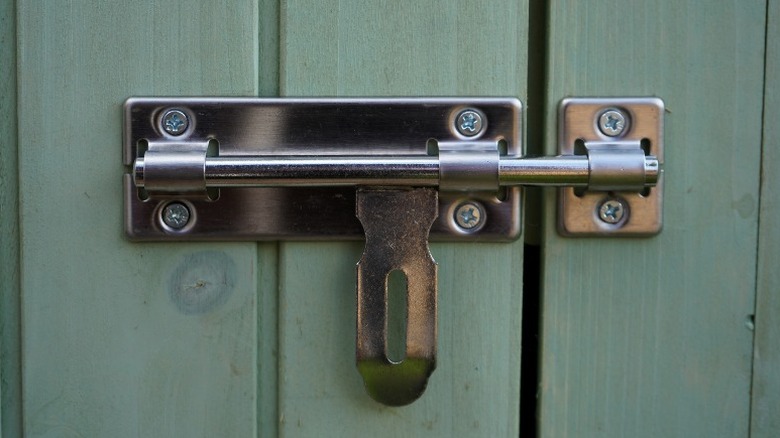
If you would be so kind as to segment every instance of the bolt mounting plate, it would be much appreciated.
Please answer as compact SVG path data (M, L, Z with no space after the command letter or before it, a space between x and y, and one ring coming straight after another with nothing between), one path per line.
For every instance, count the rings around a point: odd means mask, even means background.
M188 142L218 142L218 156L428 156L432 139L439 142L501 141L507 148L501 152L508 158L522 156L522 107L519 100L512 98L351 98L328 99L220 98L131 98L125 103L124 116L123 162L128 167L124 177L126 235L135 240L324 240L363 239L363 229L355 214L355 189L348 187L296 187L220 188L217 200L184 199L192 215L184 233L162 224L162 209L170 202L179 199L173 194L146 196L133 183L132 167L135 159L144 155L144 145L155 143L156 147ZM439 196L439 214L431 229L430 240L451 240L510 241L520 236L521 189L515 186L500 193L441 192ZM476 200L484 207L485 221L476 232L464 232L452 217L458 206L468 200ZM474 109L486 119L477 135L465 136L456 129L456 118L466 109ZM186 114L189 124L184 132L172 135L163 128L162 117L171 108Z
M613 147L617 149L632 144L641 146L646 155L656 156L660 167L657 186L640 193L632 192L579 192L570 187L559 189L559 232L566 236L650 236L660 233L662 226L662 207L663 179L660 175L663 171L663 125L664 105L662 100L657 98L569 98L562 101L559 108L559 128L558 153L564 155L585 154L588 144L597 144L601 148ZM599 127L599 118L609 111L617 111L626 117L625 128L616 136L605 135ZM618 221L601 219L601 207L606 201L617 202L624 209Z

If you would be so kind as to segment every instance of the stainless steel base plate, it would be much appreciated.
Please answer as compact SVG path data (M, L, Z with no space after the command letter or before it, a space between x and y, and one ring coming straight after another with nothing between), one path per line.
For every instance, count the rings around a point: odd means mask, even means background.
M355 214L355 188L276 187L272 188L221 188L217 199L212 201L167 195L147 196L133 184L132 167L135 158L143 156L145 144L153 142L199 142L211 140L218 142L218 156L428 156L433 142L496 141L507 147L501 153L507 157L522 157L522 105L516 98L388 98L384 99L192 98L131 98L125 103L124 163L127 169L124 179L126 233L133 240L320 240L363 239L363 230ZM430 240L453 240L508 241L520 236L521 188L508 188L499 193L442 192L439 196L439 214L431 229ZM455 218L458 207L471 200L482 207L483 218L480 227L464 230ZM479 135L465 135L457 129L456 119L468 108L483 116ZM189 221L180 229L165 223L165 207L172 202L183 204L189 211Z

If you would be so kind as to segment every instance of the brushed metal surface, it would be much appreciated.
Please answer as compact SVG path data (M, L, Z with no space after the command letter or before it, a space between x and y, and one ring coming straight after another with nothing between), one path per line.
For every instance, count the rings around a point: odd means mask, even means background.
M290 187L222 187L216 200L186 198L193 215L184 233L160 225L160 209L177 195L136 189L132 178L149 144L218 141L218 157L207 157L206 168L241 186L249 185L229 159L240 157L268 158L259 164L272 162L274 157L300 158L313 157L337 160L403 157L423 162L436 157L429 154L430 145L440 142L506 143L502 158L522 157L522 104L513 98L218 98L131 98L126 101L123 161L128 170L124 181L126 234L133 240L189 240L286 240L363 239L363 230L355 215L355 187L309 187L305 181ZM439 214L431 229L430 240L463 240L508 241L520 236L521 187L507 187L497 194L478 191L444 192L439 195ZM465 234L447 217L456 206L467 200L477 200L485 206L486 222L479 232ZM466 109L473 109L482 114L484 122L477 136L463 136L455 125L457 116ZM162 128L161 118L169 109L177 109L187 116L190 125L183 134L173 136ZM414 182L424 186L433 171L423 165ZM303 167L301 173L310 179L312 169Z
M434 187L439 189L439 215L431 229L431 240L509 241L520 235L520 185L569 186L560 192L559 230L565 235L653 235L661 230L663 101L656 98L565 98L560 107L559 157L523 157L521 138L522 105L514 98L431 98L327 99L205 98L130 98L125 105L124 162L128 169L125 181L126 233L132 240L273 240L362 239L362 229L354 216L355 187ZM186 202L191 212L190 222L179 230L164 225L160 211L170 201ZM458 205L473 201L482 206L481 226L467 233L452 217ZM627 217L618 223L599 220L598 206L610 197L625 200ZM620 131L608 136L598 123L607 111L619 112L626 119ZM460 114L478 112L481 122L472 135L465 135L456 122ZM187 119L187 128L172 134L162 119L173 111Z
M366 239L365 248L357 267L357 315L356 356L357 366L369 394L377 401L392 406L406 405L417 399L424 392L429 377L436 367L437 331L437 291L438 287L437 266L429 250L428 233L437 213L437 190L429 188L403 189L362 189L357 189L357 214L365 230ZM397 362L388 359L388 279L392 271L401 271L407 277L407 317L405 351L404 359Z
M658 98L571 98L562 100L559 109L559 135L558 152L563 155L575 155L575 145L579 140L596 145L599 153L619 142L635 142L646 146L645 154L656 160L645 160L644 169L629 170L619 164L610 166L609 172L621 179L628 175L644 172L649 178L657 180L656 185L641 192L639 188L629 191L592 191L578 192L569 187L559 189L559 203L558 228L560 233L567 236L650 236L660 233L662 226L663 166L663 128L664 102ZM627 126L618 138L605 135L597 126L601 113L617 107L628 116ZM628 217L615 224L607 223L599 218L599 205L609 198L619 199L625 203ZM626 166L641 167L641 161L631 160ZM620 154L611 154L612 159L620 159ZM598 185L609 186L604 182L599 180ZM637 185L634 178L631 185Z

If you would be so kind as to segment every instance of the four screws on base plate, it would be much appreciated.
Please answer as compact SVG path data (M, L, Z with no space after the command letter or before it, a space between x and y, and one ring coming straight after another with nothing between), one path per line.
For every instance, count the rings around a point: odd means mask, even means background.
M456 127L459 133L470 138L477 135L483 130L483 119L480 113L470 108L459 113L456 119Z
M162 212L162 222L168 227L174 230L181 230L189 223L191 215L188 207L184 204L180 202L171 202L165 206Z
M169 135L178 136L184 133L189 126L189 120L187 116L183 111L176 109L172 109L165 112L161 120L162 127Z
M599 129L604 135L612 137L620 136L626 129L628 124L628 120L624 112L618 109L612 108L602 112L598 120L598 125Z
M462 204L455 210L454 218L457 225L464 230L471 231L475 231L481 227L485 219L485 212L482 206L475 202L470 201Z
M598 209L599 218L604 222L608 224L617 224L621 222L626 215L626 211L624 203L620 200L614 198L610 198L601 202Z

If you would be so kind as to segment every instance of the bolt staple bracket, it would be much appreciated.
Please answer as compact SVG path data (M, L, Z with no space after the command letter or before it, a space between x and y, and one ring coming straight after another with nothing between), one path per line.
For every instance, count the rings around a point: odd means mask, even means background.
M571 187L559 188L558 230L563 236L653 236L662 230L663 162L663 126L664 102L657 98L570 98L562 101L559 107L559 134L558 153L562 155L583 154L588 155L591 166L588 190L584 191ZM605 201L605 194L612 200L619 200L622 206L619 220L601 210ZM658 175L658 182L652 188L643 183L641 175L655 171ZM655 162L646 161L647 156L657 157Z

